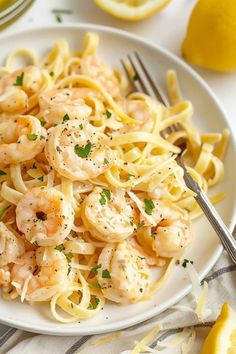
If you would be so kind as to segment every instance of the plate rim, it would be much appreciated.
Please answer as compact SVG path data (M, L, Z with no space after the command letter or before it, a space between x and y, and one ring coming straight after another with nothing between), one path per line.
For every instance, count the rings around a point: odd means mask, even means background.
M116 28L111 27L98 24L86 23L76 23L73 22L69 23L46 25L39 25L32 27L25 28L21 30L11 30L7 33L0 34L0 42L9 38L14 37L14 35L21 36L29 33L32 35L37 32L44 31L48 31L58 29L76 29L80 30L80 29L89 31L93 30L111 34L116 34L124 38L127 38L148 46L168 57L179 65L193 77L198 82L202 85L212 99L217 108L220 112L225 125L230 130L231 138L231 142L234 156L236 156L236 141L229 120L227 120L227 114L221 102L211 88L199 74L188 64L176 55L165 48L144 37ZM161 305L148 310L141 314L133 316L131 319L120 320L112 324L110 323L99 325L99 330L95 325L85 329L79 327L71 328L72 327L67 328L67 323L63 327L59 327L53 322L49 329L44 325L32 325L28 322L24 323L18 320L10 319L4 319L0 313L0 322L9 326L36 333L46 334L59 336L70 335L70 336L83 335L99 334L111 332L129 327L150 319L164 311L175 304L186 296L191 290L192 286L190 284L186 286L168 301ZM211 258L207 263L204 268L199 274L201 281L214 266L219 258L223 250L223 246L218 244ZM232 233L236 220L236 199L235 197L234 206L230 223L227 225Z

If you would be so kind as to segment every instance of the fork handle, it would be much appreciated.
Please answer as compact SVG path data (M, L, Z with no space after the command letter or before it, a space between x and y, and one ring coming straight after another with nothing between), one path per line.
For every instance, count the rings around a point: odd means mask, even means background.
M196 196L195 197L196 200L199 205L208 219L215 231L219 237L224 247L228 253L234 263L236 264L236 241L235 239L221 218L212 204L209 200L206 194L199 188Z

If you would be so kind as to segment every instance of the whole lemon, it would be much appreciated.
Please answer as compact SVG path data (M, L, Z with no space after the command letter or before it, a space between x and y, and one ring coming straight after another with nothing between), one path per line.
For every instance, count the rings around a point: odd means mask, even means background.
M236 0L199 0L194 8L189 21L187 32L182 48L185 59L193 63L210 69L227 72L236 70Z

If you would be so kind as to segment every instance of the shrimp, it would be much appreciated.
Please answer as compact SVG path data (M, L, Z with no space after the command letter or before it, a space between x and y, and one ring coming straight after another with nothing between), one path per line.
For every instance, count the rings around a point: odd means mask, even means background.
M8 264L13 262L25 252L24 242L20 239L20 235L18 238L12 231L9 230L3 222L0 222L0 267L8 265Z
M9 269L7 266L5 266L0 268L0 286L6 287L10 284L11 276Z
M65 124L60 124L55 127L50 134L45 149L45 153L50 165L61 175L73 181L81 181L93 178L105 172L114 162L115 156L111 148L104 144L102 141L106 136L94 127L86 120L76 120L68 120Z
M0 112L4 112L11 113L15 112L16 113L23 109L27 107L28 103L28 97L38 91L41 85L42 77L40 69L33 65L20 69L0 79Z
M107 91L112 95L110 96L116 97L120 95L120 91L119 82L118 78L115 76L114 72L110 66L106 63L100 59L95 56L85 56L85 57L81 59L80 69L81 73L82 74L98 80L106 90Z
M62 122L64 116L67 114L70 119L81 118L85 118L89 117L92 112L92 108L85 103L85 99L91 97L97 96L98 94L96 91L88 88L73 88L69 89L51 89L53 90L43 92L39 97L40 112L39 115L46 123L46 128Z
M137 238L139 243L150 246L157 256L170 258L174 257L179 256L191 240L190 225L190 220L187 212L176 205L172 203L161 200L153 200L155 207L152 213L152 218L154 218L156 225L154 226L143 226L137 230Z
M32 159L43 150L44 146L45 146L47 133L45 129L41 126L40 122L36 117L29 115L21 115L9 118L5 121L0 122L0 163L7 165L8 164L23 162Z
M112 191L98 187L96 187L84 200L81 206L81 216L84 224L94 237L102 241L109 242L119 242L131 236L134 231L133 218L133 211L131 207L128 203L125 197L125 192L121 190L117 190L113 189Z
M28 191L20 200L16 208L16 221L18 229L25 234L26 239L32 243L36 243L41 246L50 246L62 243L69 234L71 230L74 220L74 212L70 204L62 193L54 188L42 187L35 187Z
M125 304L130 303L134 303L142 299L149 289L151 277L150 269L147 264L145 258L141 256L137 250L133 248L129 242L125 241L117 244L109 244L104 247L99 257L98 262L101 266L98 270L97 278L103 293L106 298L112 301Z
M30 251L25 253L14 265L11 272L11 283L15 287L23 302L24 298L28 301L44 301L48 300L58 291L66 288L67 282L68 263L64 254L53 247L40 247L35 251Z

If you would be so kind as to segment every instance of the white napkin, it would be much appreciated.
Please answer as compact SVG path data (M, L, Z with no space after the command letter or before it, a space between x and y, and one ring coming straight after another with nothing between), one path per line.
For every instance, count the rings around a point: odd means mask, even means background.
M117 332L104 335L87 336L79 337L56 337L44 335L34 335L20 330L10 329L0 338L0 354L79 354L131 354L137 342L144 338L151 329L161 325L163 329L148 345L152 351L158 339L162 344L177 335L185 328L190 328L192 325L196 335L196 339L192 348L190 354L200 354L203 341L210 329L210 327L200 322L197 316L190 308L194 308L194 299L191 293L175 306L167 310L161 314L143 323L122 331L117 336ZM209 293L207 305L212 311L207 321L214 321L218 315L223 303L228 302L236 311L236 299L235 295L236 277L236 265L234 265L224 251L221 257L213 269L205 279L209 286ZM182 343L180 345L166 349L160 352L162 354L181 354L186 353ZM99 344L96 340L107 337L110 340ZM185 306L185 311L177 308Z

